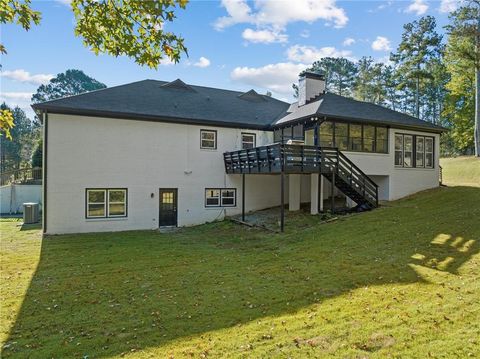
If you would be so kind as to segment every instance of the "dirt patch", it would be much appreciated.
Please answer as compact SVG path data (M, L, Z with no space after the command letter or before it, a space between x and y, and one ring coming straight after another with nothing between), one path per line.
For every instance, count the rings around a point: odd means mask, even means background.
M390 347L394 345L395 343L395 339L391 336L378 333L371 335L371 337L364 343L359 343L355 345L358 348L362 350L370 352L374 352L384 348Z

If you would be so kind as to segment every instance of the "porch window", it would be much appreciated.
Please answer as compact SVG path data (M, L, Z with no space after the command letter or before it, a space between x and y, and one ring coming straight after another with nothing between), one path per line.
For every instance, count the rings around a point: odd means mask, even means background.
M256 145L256 135L252 133L243 133L241 134L242 138L242 149L247 149L254 148Z
M379 153L388 153L388 132L387 128L383 127L376 127L376 152Z
M425 140L425 167L429 168L433 168L434 167L433 163L434 159L434 139L431 137L426 137Z
M362 149L362 125L354 124L350 124L349 135L349 139L350 141L349 146L349 150L354 151L361 151Z
M314 137L315 129L313 128L311 129L305 130L304 134L305 138L305 145L307 145L311 146L315 145L315 141Z
M205 130L201 129L200 132L201 141L200 146L201 149L216 149L217 147L217 131L213 130Z
M363 151L366 152L374 152L375 150L375 127L370 125L364 125L363 128Z
M403 164L403 135L399 134L395 134L395 166L402 166Z
M424 167L424 137L417 137L416 140L416 152L415 156L416 160L416 167Z
M339 122L335 123L335 147L336 147L340 150L347 150L348 148L348 124L346 123L342 123Z
M329 121L324 121L320 126L320 137L319 135L320 141L320 146L323 147L333 147L334 143L333 138L333 123Z
M409 135L404 135L404 154L403 159L404 167L412 167L413 165L412 160L413 140L413 136Z

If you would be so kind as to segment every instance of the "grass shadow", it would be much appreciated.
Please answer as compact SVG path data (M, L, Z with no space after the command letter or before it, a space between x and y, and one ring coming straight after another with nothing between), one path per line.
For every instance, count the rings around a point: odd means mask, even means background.
M176 339L249 322L258 318L296 311L313 303L337 296L360 287L389 283L412 283L424 280L412 269L413 265L456 274L461 266L480 250L478 222L470 219L479 217L480 188L456 187L436 189L395 203L391 207L345 218L334 223L302 229L287 221L287 233L281 236L225 222L184 229L174 233L136 232L58 236L43 238L40 260L8 340L8 347L2 350L1 357L107 357L145 348L162 346Z

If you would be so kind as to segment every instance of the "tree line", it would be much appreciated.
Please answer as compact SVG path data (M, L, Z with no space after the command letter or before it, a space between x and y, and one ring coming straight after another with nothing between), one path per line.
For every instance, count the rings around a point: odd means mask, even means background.
M426 16L404 25L402 39L396 50L390 54L389 62L377 62L371 57L364 56L355 62L345 58L327 57L313 63L307 70L324 74L327 91L343 96L384 106L393 110L402 112L432 123L446 127L450 130L442 136L441 147L442 155L480 154L479 121L479 110L475 108L479 91L480 33L480 1L472 1L466 5L451 13L449 17L450 23L446 28L447 38L438 33L435 17ZM297 85L293 85L294 91L298 91Z

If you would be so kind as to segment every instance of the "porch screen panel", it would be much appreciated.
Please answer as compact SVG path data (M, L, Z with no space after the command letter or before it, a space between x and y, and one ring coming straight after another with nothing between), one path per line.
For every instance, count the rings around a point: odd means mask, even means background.
M339 122L335 123L335 147L336 147L340 150L347 150L348 148L348 124L346 123L342 123Z
M320 146L325 147L332 147L334 146L333 135L333 123L329 121L325 121L320 125L319 129L320 133L319 136L320 142Z
M362 149L362 125L352 124L350 124L349 135L349 139L350 141L349 146L349 150L356 151L361 151Z
M370 125L364 125L363 128L363 151L366 152L374 152L375 150L375 127Z

